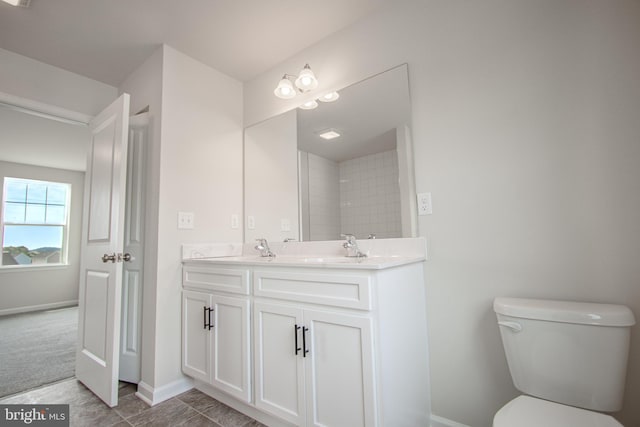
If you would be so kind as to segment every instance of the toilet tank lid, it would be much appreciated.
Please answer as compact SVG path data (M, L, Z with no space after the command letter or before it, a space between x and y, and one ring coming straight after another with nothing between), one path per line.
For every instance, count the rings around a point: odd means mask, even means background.
M568 323L621 327L627 327L635 324L635 319L631 310L623 305L550 300L499 297L494 300L493 308L496 313L513 317Z

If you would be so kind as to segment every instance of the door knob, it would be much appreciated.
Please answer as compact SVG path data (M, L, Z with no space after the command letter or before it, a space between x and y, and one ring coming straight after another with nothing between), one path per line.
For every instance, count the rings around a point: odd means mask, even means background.
M113 263L117 262L116 261L116 254L114 253L110 254L104 254L101 259L103 263L106 263L110 261Z
M130 262L134 259L132 255L131 257L131 254L127 253L121 254L123 253L119 253L118 256L118 262Z

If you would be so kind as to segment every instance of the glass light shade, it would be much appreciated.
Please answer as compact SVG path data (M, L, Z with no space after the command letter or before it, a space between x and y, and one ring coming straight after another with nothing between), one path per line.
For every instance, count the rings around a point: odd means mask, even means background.
M273 93L278 97L282 99L290 99L296 97L296 91L291 82L285 75L280 81Z
M298 77L295 81L295 85L303 92L309 91L314 89L318 86L318 82L313 72L307 63L300 73Z
M318 103L314 100L310 100L301 105L299 108L303 109L308 110L314 109L318 107Z
M332 93L328 93L320 97L318 100L322 102L333 102L337 100L340 96L338 92L330 92Z

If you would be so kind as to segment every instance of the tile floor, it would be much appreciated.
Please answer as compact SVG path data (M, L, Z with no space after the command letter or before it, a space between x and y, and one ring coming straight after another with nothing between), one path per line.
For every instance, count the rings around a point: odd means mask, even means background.
M121 383L119 393L119 405L111 409L73 377L57 383L1 399L0 404L70 404L70 427L108 427L148 426L229 427L265 427L264 425L198 391L193 389L152 407L135 397L136 385Z

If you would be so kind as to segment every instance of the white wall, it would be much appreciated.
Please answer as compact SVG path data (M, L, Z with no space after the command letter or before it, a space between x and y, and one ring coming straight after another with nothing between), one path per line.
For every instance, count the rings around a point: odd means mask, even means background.
M159 393L184 378L181 372L181 243L242 242L242 228L231 229L231 214L242 215L242 88L241 83L206 66L167 46L163 46L125 81L120 89L132 94L132 112L148 104L152 119L151 148L148 169L147 230L147 249L145 253L145 280L143 313L143 358L142 381ZM195 226L193 230L177 230L177 216L179 211L194 212Z
M638 143L640 100L640 3L632 0L487 0L479 3L460 0L415 0L372 16L316 44L245 85L245 124L254 123L294 107L296 102L276 99L271 92L281 75L309 62L321 83L318 92L341 87L401 63L409 63L417 192L432 191L435 214L419 218L419 233L428 240L427 286L433 414L475 427L490 426L494 411L518 394L511 382L491 306L493 298L500 295L625 303L640 317L640 263L640 226L636 216L640 208L640 147ZM640 326L633 329L625 408L617 417L624 425L640 425L640 333Z
M242 215L242 99L242 87L241 83L170 48L165 46L163 68L162 138L160 170L160 194L158 240L158 306L157 327L161 333L157 334L157 380L162 385L181 377L181 293L182 271L180 247L181 243L242 242L242 229L231 229L231 214ZM177 230L177 211L186 211L195 213L195 226L193 230Z
M299 233L297 147L297 133L296 110L292 111L246 129L245 134L244 166L245 216L245 242L253 242L259 238L265 238L269 241L281 242L286 238L300 239ZM249 226L248 216L254 217L255 225L253 229ZM282 221L289 222L289 230L283 230Z
M130 94L130 111L135 114L148 106L149 113L149 132L147 140L148 145L145 184L145 236L142 309L141 377L142 382L153 388L156 383L156 355L157 277L158 253L157 249L158 235L158 220L161 140L162 86L163 48L158 48L149 58L124 81L119 90Z
M81 230L82 220L82 206L84 182L84 172L72 171L0 161L0 202L3 198L3 188L2 183L5 177L11 177L69 183L71 187L68 236L68 265L27 268L0 268L0 315L68 305L77 304L78 296Z

